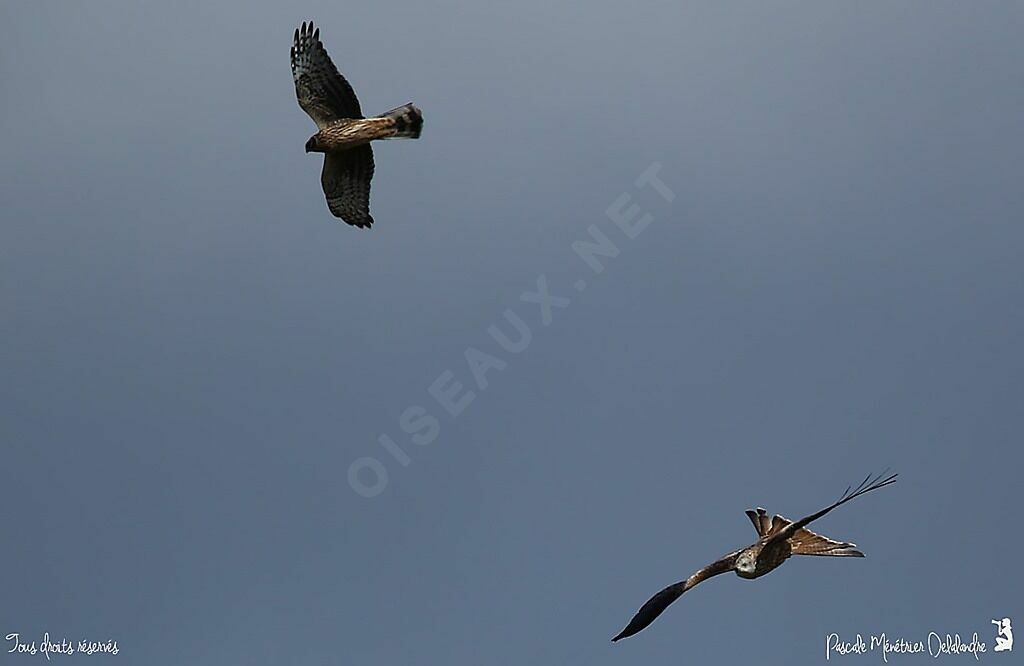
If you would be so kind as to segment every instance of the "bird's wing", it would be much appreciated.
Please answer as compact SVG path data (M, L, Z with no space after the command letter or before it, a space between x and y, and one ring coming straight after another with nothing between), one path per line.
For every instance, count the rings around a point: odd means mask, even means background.
M738 550L720 558L715 562L697 571L686 580L667 587L657 593L644 604L620 633L612 639L613 642L634 635L648 626L671 604L685 592L699 583L709 578L733 570L738 554L742 551Z
M791 539L797 531L841 505L864 494L891 484L895 482L898 474L894 474L886 476L887 472L883 473L873 478L870 475L855 488L848 487L839 500L828 506L797 521L789 524L771 535L769 541L775 541L781 539Z
M329 209L333 215L342 219L350 225L363 228L369 227L374 223L369 211L370 185L374 170L373 152L369 144L364 144L355 148L325 155L321 179L322 186Z
M321 129L332 122L343 118L356 119L363 118L358 100L351 86L336 68L319 39L319 29L314 29L313 24L304 22L301 27L295 30L294 41L291 51L291 65L298 103Z

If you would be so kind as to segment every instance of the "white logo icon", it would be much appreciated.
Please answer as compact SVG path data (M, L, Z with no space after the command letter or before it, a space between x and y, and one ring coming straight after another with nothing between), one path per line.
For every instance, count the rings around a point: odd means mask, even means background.
M995 652L1012 651L1013 641L1011 622L1010 618L1004 618L1001 620L995 619L990 622L996 625L997 629L996 644L994 650Z

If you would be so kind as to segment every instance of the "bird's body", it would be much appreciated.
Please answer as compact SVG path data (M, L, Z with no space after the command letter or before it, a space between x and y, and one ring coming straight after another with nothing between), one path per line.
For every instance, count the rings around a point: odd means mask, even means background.
M737 556L735 572L740 578L753 579L758 578L772 571L780 566L794 553L790 541L782 541L772 542L767 539L762 539L741 551Z
M353 226L367 228L374 223L369 211L370 185L375 168L370 142L379 139L420 137L423 123L422 113L411 102L376 117L364 118L357 98L351 86L336 68L319 39L319 30L304 22L295 32L290 55L295 90L299 105L316 123L319 131L306 142L305 151L325 154L321 178L322 187L331 213Z
M362 119L342 119L331 123L312 136L307 146L307 152L318 152L325 153L346 150L365 144L373 140L395 138L399 133L399 129L395 119L385 117Z
M841 557L864 557L863 553L852 543L837 541L808 530L805 526L841 505L861 495L893 483L898 475L894 474L883 479L881 474L873 479L869 477L851 492L850 487L837 502L798 521L791 521L778 514L770 517L763 508L745 511L760 537L756 542L726 555L698 571L684 581L668 586L649 599L634 616L629 623L612 641L616 641L634 635L648 626L672 603L686 591L711 577L731 571L741 578L755 579L772 572L793 555Z

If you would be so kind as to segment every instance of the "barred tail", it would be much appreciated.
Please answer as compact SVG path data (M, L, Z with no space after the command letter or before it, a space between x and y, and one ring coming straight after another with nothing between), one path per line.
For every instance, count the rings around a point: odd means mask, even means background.
M387 138L406 138L415 139L419 138L422 130L423 122L422 112L411 102L400 107L388 111L381 115L381 117L393 120L395 125L395 132L393 136Z

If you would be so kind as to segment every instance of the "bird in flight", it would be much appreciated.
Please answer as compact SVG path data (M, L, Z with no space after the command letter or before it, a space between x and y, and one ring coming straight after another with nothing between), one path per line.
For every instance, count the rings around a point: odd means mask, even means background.
M321 182L330 212L350 225L367 229L374 223L369 211L370 184L374 171L373 153L369 141L380 139L403 138L419 139L423 123L422 112L410 102L376 117L364 118L357 98L351 86L334 65L319 38L319 29L315 29L312 22L304 23L295 31L293 45L290 52L292 73L299 105L316 123L318 130L305 144L305 151L324 153Z
M776 514L771 519L763 508L745 511L757 531L759 539L753 544L730 553L698 571L684 581L668 586L649 599L640 609L621 632L613 638L613 642L636 634L652 623L663 611L686 591L713 576L732 571L742 578L753 579L764 575L778 567L793 554L801 555L843 557L865 557L855 544L833 540L806 529L807 525L845 503L872 491L894 483L898 475L883 473L873 478L869 476L855 488L849 487L836 502L795 522Z

